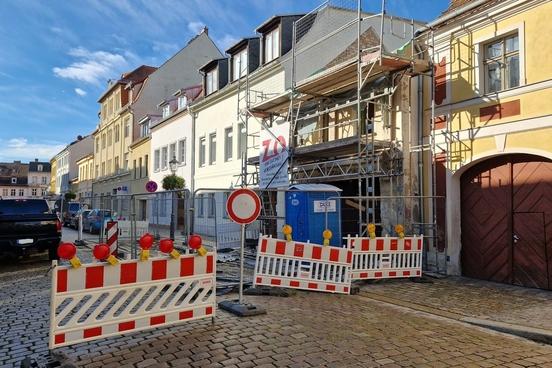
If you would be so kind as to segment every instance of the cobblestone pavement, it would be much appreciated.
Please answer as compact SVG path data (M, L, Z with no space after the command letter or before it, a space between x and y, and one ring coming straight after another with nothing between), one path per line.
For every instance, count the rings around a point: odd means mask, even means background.
M190 367L270 367L277 366L300 367L322 366L335 367L409 366L422 367L482 367L505 366L516 367L531 366L552 367L552 346L541 345L520 339L374 301L360 296L350 296L300 292L289 298L267 297L248 297L249 301L267 308L268 315L241 319L219 310L214 326L210 321L195 321L163 329L159 329L58 349L84 367ZM0 274L0 329L3 333L3 342L0 346L0 367L15 367L26 356L39 357L47 353L49 278L44 276L47 267L37 267L18 272Z
M376 283L362 285L361 290L391 298L427 306L469 317L491 320L519 325L552 330L552 292L543 290L526 288L460 277L449 277L444 279L432 279L433 283L414 283L408 280L387 280Z

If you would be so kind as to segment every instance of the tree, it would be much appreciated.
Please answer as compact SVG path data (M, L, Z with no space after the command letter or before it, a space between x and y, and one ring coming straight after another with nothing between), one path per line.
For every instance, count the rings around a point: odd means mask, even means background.
M64 198L66 202L68 202L72 200L76 199L76 194L72 192L67 192L66 194L65 192Z
M168 175L163 178L162 185L163 189L168 190L177 190L184 189L185 187L185 182L184 178L181 177L174 174L170 174L172 175Z

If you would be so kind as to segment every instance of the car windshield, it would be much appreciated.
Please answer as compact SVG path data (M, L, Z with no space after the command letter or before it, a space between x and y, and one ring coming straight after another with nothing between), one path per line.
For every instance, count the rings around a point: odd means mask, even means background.
M28 200L22 199L20 200L0 200L0 215L14 215L37 214L46 214L50 213L49 207L46 201L42 200Z

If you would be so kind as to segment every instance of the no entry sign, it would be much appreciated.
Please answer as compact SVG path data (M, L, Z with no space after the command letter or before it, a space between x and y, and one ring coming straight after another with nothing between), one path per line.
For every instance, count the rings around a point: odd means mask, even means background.
M256 193L249 189L245 189L238 189L232 192L228 198L226 205L227 212L231 220L239 224L248 224L256 220L260 213L261 207L261 203L260 199Z
M157 183L154 181L148 181L145 187L148 192L152 193L157 191L158 187Z

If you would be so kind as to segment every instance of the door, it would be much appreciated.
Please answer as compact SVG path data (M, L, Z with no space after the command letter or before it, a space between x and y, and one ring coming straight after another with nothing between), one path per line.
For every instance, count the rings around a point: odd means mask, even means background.
M461 259L463 274L467 276L486 280L547 289L552 289L552 162L540 157L529 155L507 155L487 160L467 170L461 177L461 211L462 245Z
M513 222L514 227L513 236L513 283L517 285L546 289L549 288L548 279L547 260L545 238L545 228L544 213L538 212L528 212L526 213L514 213Z

